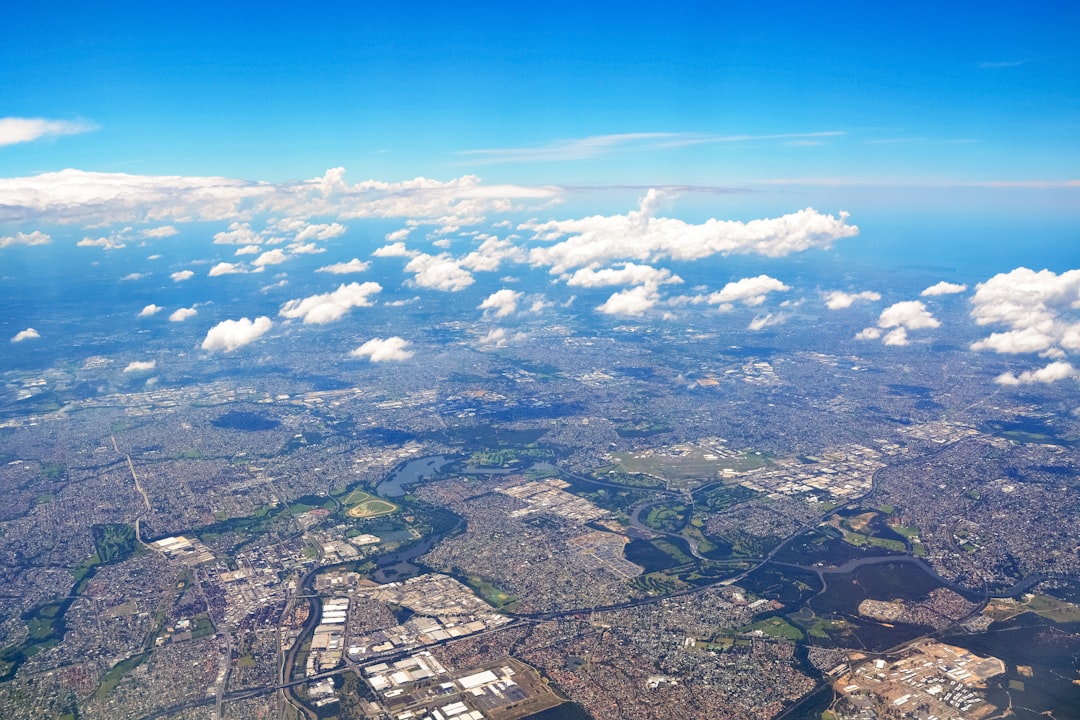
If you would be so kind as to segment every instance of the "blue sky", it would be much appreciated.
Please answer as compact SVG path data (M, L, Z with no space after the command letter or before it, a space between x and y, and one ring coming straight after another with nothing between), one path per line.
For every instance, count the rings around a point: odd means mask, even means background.
M730 3L690 3L668 8L625 2L614 10L579 2L520 7L482 3L411 3L398 7L364 3L218 6L201 2L166 8L144 3L18 5L5 11L9 31L0 50L0 115L77 122L92 132L0 146L0 175L11 177L65 168L151 174L213 175L274 181L318 176L328 167L346 166L351 176L399 180L421 175L445 179L472 172L491 182L582 184L689 184L775 187L769 183L942 185L994 183L1059 184L1077 180L1080 163L1080 58L1074 44L1080 11L1070 3L909 3L888 8L866 3L782 3L759 7Z
M323 3L287 6L193 3L22 4L6 9L0 55L0 305L0 330L14 346L67 348L56 302L67 295L67 277L97 277L117 287L83 308L92 315L170 328L171 353L226 352L282 336L301 341L324 324L349 323L378 305L407 318L409 303L446 303L491 332L482 350L528 340L519 328L555 308L663 323L717 316L743 333L771 332L807 310L835 318L850 312L857 347L923 347L953 332L941 318L963 319L973 353L1002 355L995 381L1007 386L1080 378L1080 274L1080 8L1068 3L774 3L762 8L743 4L548 3L526 7L473 3ZM379 340L396 360L412 358L408 337L376 338L358 323L356 341Z

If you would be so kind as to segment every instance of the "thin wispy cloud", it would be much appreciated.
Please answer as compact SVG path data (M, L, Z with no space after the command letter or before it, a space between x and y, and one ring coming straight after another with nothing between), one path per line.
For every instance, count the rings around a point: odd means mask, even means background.
M1021 59L1019 60L991 61L982 61L977 64L977 68L985 70L1004 69L1019 67L1034 61L1031 59Z
M842 131L825 131L821 132L768 134L758 135L748 134L722 135L706 133L682 133L656 132L609 134L558 140L540 146L478 149L459 151L457 155L468 158L469 164L490 164L528 162L551 162L592 159L615 152L639 150L649 151L678 149L698 145L778 140L788 142L807 142L818 143L827 138L847 135Z

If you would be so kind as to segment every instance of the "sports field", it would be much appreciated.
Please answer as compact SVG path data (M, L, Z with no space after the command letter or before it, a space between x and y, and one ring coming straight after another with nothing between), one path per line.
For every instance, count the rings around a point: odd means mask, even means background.
M354 490L342 503L347 507L346 515L355 518L373 518L391 514L399 509L397 505L361 490Z

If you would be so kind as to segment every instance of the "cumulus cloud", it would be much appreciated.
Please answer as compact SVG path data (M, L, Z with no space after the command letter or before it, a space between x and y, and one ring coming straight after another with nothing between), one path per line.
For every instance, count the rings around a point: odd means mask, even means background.
M310 242L306 243L292 243L287 246L288 251L293 254L320 254L326 252L325 248L320 247L313 243Z
M284 251L279 248L274 249L263 253L251 263L258 268L270 265L276 265L285 262L288 258Z
M1004 373L996 377L994 382L1003 385L1015 385L1039 383L1049 383L1068 378L1076 378L1080 373L1077 369L1068 362L1056 361L1042 368L1026 371L1016 375L1011 372Z
M493 293L484 300L477 308L484 310L486 315L489 310L496 317L504 317L513 313L517 310L518 302L522 298L523 293L504 288Z
M1052 324L1043 324L1051 333L1037 327L1027 327L1022 329L995 333L984 339L971 344L971 350L992 350L996 352L1005 354L1036 353L1050 350L1057 341L1056 337L1052 334Z
M940 323L927 309L921 301L901 301L890 306L881 312L876 328L867 328L856 335L856 339L864 340L881 338L885 345L896 346L903 346L909 344L908 332L913 330L928 329L940 327ZM883 337L882 330L890 330Z
M121 281L134 281L143 279L149 277L149 273L132 272L128 274L121 278Z
M901 301L883 310L879 318L878 327L885 328L901 327L911 330L934 328L940 327L940 322L934 318L921 301Z
M100 225L127 222L167 222L224 221L242 223L267 214L285 218L273 232L300 235L305 229L292 227L292 220L315 217L333 217L338 221L356 218L408 218L412 221L474 226L485 219L486 213L519 210L521 202L549 202L560 194L559 188L483 184L475 175L444 181L421 178L393 183L371 180L350 184L344 180L344 168L331 168L322 176L308 180L273 183L219 177L153 176L67 170L27 177L0 179L0 195L6 200L0 210L0 221L96 224ZM310 237L334 235L339 230L331 223L307 232ZM255 244L237 237L233 242Z
M248 222L231 222L227 230L216 233L213 237L213 244L244 245L258 245L262 243L263 239L260 234L253 230Z
M322 241L338 237L346 232L345 226L335 222L327 224L306 224L296 232L294 239L296 242L301 243L312 240L317 240ZM291 229L296 229L295 224Z
M247 272L242 264L236 264L228 262L220 262L213 266L208 273L208 276L212 277L233 274L237 274Z
M880 339L882 334L881 330L875 327L867 327L855 335L856 339L863 340L873 340Z
M12 337L10 341L14 343L22 342L26 340L40 338L40 335L37 330L31 327L18 332L15 336Z
M971 315L978 325L1004 325L1008 330L992 333L989 337L971 344L973 350L991 350L1001 353L1021 353L1038 352L1049 357L1061 357L1068 351L1080 350L1080 319L1077 312L1080 307L1080 270L1070 270L1059 275L1049 270L1035 271L1022 267L998 275L977 286L973 297Z
M654 286L644 285L613 293L606 302L595 309L602 314L637 316L642 315L654 306L659 300L659 296Z
M901 327L897 327L885 334L882 340L883 344L890 346L903 346L908 345L907 329L902 326Z
M234 252L234 256L255 255L262 253L262 246L252 244L253 245L247 245L240 247Z
M598 269L594 266L589 266L578 270L567 278L567 286L597 287L615 285L635 285L648 284L657 285L684 282L677 275L673 275L670 270L657 268L647 265L627 262L618 267L613 267Z
M129 363L123 370L124 373L136 373L152 371L156 368L156 360L151 360L149 361L134 361Z
M105 250L123 249L126 245L122 238L115 236L110 237L102 237L96 238L85 237L77 243L77 247L99 247Z
M921 296L937 296L962 293L967 290L967 285L963 284L951 283L945 281L941 281L929 287L922 291Z
M201 346L203 350L231 352L260 338L272 327L273 323L267 316L259 316L253 321L246 317L242 317L238 320L225 320L211 328L208 332Z
M774 315L770 313L762 316L757 316L748 324L748 329L752 331L759 331L767 327L782 324L785 320L784 315Z
M142 237L148 239L157 239L175 236L180 233L174 226L166 225L161 227L146 229L141 232Z
M351 356L361 358L368 358L370 362L404 361L410 358L416 353L408 348L410 343L397 335L386 339L375 338L366 342L351 352Z
M155 304L148 304L138 313L138 317L149 317L154 315L163 310L164 308Z
M436 256L422 253L412 258L405 266L406 271L414 273L414 277L410 282L417 286L449 292L456 292L462 290L475 282L471 273L461 266L460 262L448 254L444 253Z
M69 121L34 118L5 117L0 119L0 146L30 142L43 138L86 133L97 129L96 125L83 121Z
M185 269L185 270L174 272L170 275L171 279L175 282L182 282L187 280L194 276L195 273L189 269Z
M740 222L711 219L702 224L691 224L678 219L655 217L663 194L651 189L641 201L638 210L615 216L595 216L574 220L524 223L519 229L531 231L535 240L550 242L559 241L551 245L533 248L529 255L530 263L536 266L551 266L552 272L563 273L570 269L619 260L653 261L664 258L686 261L699 259L718 254L756 254L779 257L814 248L828 248L836 240L857 235L858 227L846 224L847 212L838 216L824 215L810 208L777 218Z
M0 248L4 248L17 245L34 246L52 243L51 236L40 231L34 231L30 233L25 233L19 232L12 236L6 236L0 237Z
M389 243L396 243L406 239L412 231L413 228L403 228L389 233L385 235L385 240Z
M169 315L169 320L172 322L182 322L190 318L198 315L197 309L193 307L189 308L179 308Z
M776 291L787 291L791 288L778 280L766 275L760 275L752 278L745 278L726 284L720 291L710 294L707 299L708 304L720 305L722 309L729 308L734 302L740 302L749 307L755 307L763 304L768 293Z
M354 282L347 285L342 284L333 292L315 295L304 298L290 300L282 305L278 315L291 319L301 318L304 324L324 324L338 320L352 308L370 306L370 297L383 289L377 282L367 282L360 284Z
M372 255L376 257L414 257L418 255L418 251L412 251L408 250L404 242L397 241L381 247L373 251Z
M322 272L334 274L346 274L357 273L367 271L372 263L359 261L356 257L347 262L341 262L318 268L315 272Z
M476 348L482 350L490 350L503 348L512 343L526 339L527 336L523 333L511 333L503 328L494 328L476 340Z
M846 309L856 302L861 301L877 301L881 299L881 295L873 291L864 291L856 293L847 293L840 291L833 291L826 294L826 305L828 309L833 310Z
M489 236L483 239L481 245L461 259L461 266L475 271L497 272L503 262L513 262L524 263L527 258L526 252L507 240Z

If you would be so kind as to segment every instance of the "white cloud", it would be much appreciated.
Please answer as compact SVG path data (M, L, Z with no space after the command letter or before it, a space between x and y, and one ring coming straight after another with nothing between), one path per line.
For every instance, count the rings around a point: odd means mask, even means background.
M212 267L207 275L213 277L217 276L242 273L246 272L243 265L226 262L220 262Z
M208 332L201 346L205 350L212 351L223 350L227 352L231 352L260 338L272 327L273 323L267 316L259 316L253 321L246 317L242 317L238 320L225 320L211 328Z
M252 262L253 266L261 268L270 265L276 265L285 262L289 257L279 248L274 249L263 253Z
M169 315L169 320L172 322L182 322L190 318L198 315L197 309L193 307L189 308L179 308Z
M414 273L413 284L419 286L449 292L457 292L473 284L474 280L472 274L461 266L459 261L445 253L435 256L422 253L412 258L405 266L406 271Z
M767 141L771 140L786 141L790 144L802 142L820 144L823 138L845 135L841 130L820 132L755 135L722 135L703 133L652 132L611 134L556 140L545 145L529 147L478 149L462 151L458 154L467 158L470 165L483 164L564 161L590 159L611 153L633 150L653 152L706 144L724 144Z
M1018 376L1010 372L1004 373L995 378L994 382L1003 385L1016 385L1038 383L1049 383L1068 378L1076 378L1080 372L1068 362L1058 361L1049 364L1042 368L1023 372Z
M1038 352L1046 356L1061 357L1068 351L1080 350L1080 319L1077 312L1080 308L1080 270L1070 270L1059 275L1049 270L1035 271L1022 267L998 275L977 286L973 297L971 315L979 325L1004 325L1008 330L993 333L989 337L971 344L973 350L991 350L1001 353L1017 353Z
M134 272L128 274L121 278L121 281L134 281L143 279L149 277L150 273L144 273Z
M314 240L322 241L338 237L346 232L346 227L338 223L330 223L328 224L307 224L296 233L294 240L299 243Z
M34 231L30 233L17 232L14 236L6 236L0 237L0 248L4 248L17 245L34 246L48 244L52 242L51 236L40 231Z
M787 291L791 288L778 280L766 275L760 275L756 277L746 278L727 283L720 291L710 294L707 299L707 303L722 306L740 302L749 307L755 307L763 304L768 293L776 291Z
M389 233L385 235L385 240L390 243L397 243L406 239L412 231L413 228L403 228Z
M784 315L777 315L775 316L770 313L762 316L757 316L748 324L748 329L752 331L759 331L767 327L782 324L785 320Z
M324 324L338 320L354 307L365 307L371 305L370 297L383 289L377 282L367 282L360 284L354 282L347 285L343 284L333 292L290 300L282 305L278 315L292 319L301 318L304 324Z
M398 241L379 248L373 251L372 255L376 257L414 257L418 255L418 251L411 251L407 249L405 243Z
M494 328L476 340L476 348L480 350L490 350L503 348L512 343L522 341L528 337L523 333L509 333L505 328Z
M332 168L319 178L279 183L257 182L219 177L150 176L68 170L18 178L0 178L0 195L6 200L0 210L0 221L97 224L129 222L160 222L227 221L238 224L231 232L256 216L271 214L290 219L279 223L280 228L296 235L305 231L292 225L297 218L330 217L340 220L355 218L401 218L444 225L479 224L489 212L507 212L517 209L519 202L549 201L559 196L558 188L505 185L484 185L473 175L444 182L422 178L396 183L369 180L350 185L344 181L344 169ZM242 244L257 244L261 236L247 228L255 238L244 238L241 233L221 241ZM337 231L333 223L309 232L315 235L331 235Z
M524 223L519 229L532 231L534 239L541 241L560 241L548 246L534 247L529 254L530 263L536 266L550 266L556 274L574 268L620 260L652 261L664 258L686 261L699 259L718 254L755 254L778 257L814 248L829 248L834 241L857 234L858 227L846 224L847 212L838 216L824 215L810 208L777 218L740 222L711 219L701 224L690 224L678 219L655 217L663 193L651 189L641 201L639 209L621 216L593 216L577 220Z
M12 337L10 341L14 343L22 342L26 340L40 338L40 335L37 330L31 327L18 332L15 336Z
M486 237L481 245L461 259L460 264L464 267L474 271L497 272L502 263L507 261L521 263L526 261L527 257L525 251L508 241L493 237Z
M154 315L163 310L164 308L155 304L148 304L138 313L138 317L149 317Z
M606 302L596 308L597 311L605 314L618 315L638 316L642 315L655 305L659 300L659 296L654 286L644 285L612 294Z
M493 293L484 300L477 308L486 311L492 310L495 317L504 317L513 313L517 310L518 302L522 298L523 293L504 288Z
M336 274L344 274L357 273L367 271L372 263L359 261L356 257L347 262L341 262L325 266L317 269L316 272L322 272Z
M882 311L876 327L869 327L856 334L856 339L863 340L881 339L886 346L904 346L909 344L908 331L940 327L940 322L934 318L921 301L903 301L894 304ZM883 334L882 330L890 330Z
M670 270L656 268L651 266L628 262L623 264L618 269L611 267L597 270L595 266L589 266L578 270L566 280L568 286L597 287L615 285L628 285L682 283L682 279L672 274Z
M30 142L43 138L86 133L97 129L96 125L83 121L68 121L39 118L0 117L0 146Z
M312 242L302 243L293 242L287 246L288 251L293 254L320 254L326 252L325 248L319 246Z
M881 295L873 291L864 291L856 293L847 293L840 291L833 291L826 294L826 305L828 309L833 310L845 309L848 308L857 301L877 301L881 299Z
M148 239L157 239L175 236L180 233L174 226L166 225L161 227L146 229L141 232L141 237Z
M867 327L855 335L856 339L863 340L875 340L881 338L882 333L881 330L875 327Z
M171 279L175 282L182 282L187 280L194 276L195 272L189 269L185 269L180 271L174 272L170 275Z
M255 255L262 253L262 246L253 244L251 245L247 245L240 247L234 252L234 256Z
M991 334L988 338L972 343L971 349L976 351L983 350L992 350L999 353L1013 354L1022 353L1034 353L1046 351L1053 347L1057 340L1051 332L1045 332L1037 327L1027 327L1022 329L996 333ZM1052 330L1052 324L1043 324L1048 329Z
M529 308L528 312L535 314L538 314L542 312L546 309L554 306L554 302L547 301L544 297L540 297L532 302Z
M890 346L905 346L909 344L906 328L902 326L894 328L884 335L883 344Z
M123 371L125 373L138 373L151 371L156 368L156 360L151 360L149 361L133 361L126 366Z
M95 238L85 237L77 243L77 247L99 247L105 250L121 249L127 247L122 238L114 236L111 237L103 237Z
M229 225L227 230L216 233L213 237L213 244L244 245L259 245L264 241L260 234L252 230L249 223L234 222Z
M941 281L929 287L922 291L921 296L936 296L961 293L967 290L967 285L963 284L951 283L945 281Z
M940 326L940 322L935 319L922 302L918 301L901 301L883 310L879 318L878 326L884 329L896 327L900 327L910 330L936 328Z
M368 341L349 353L352 357L368 358L371 362L402 361L410 358L416 353L408 348L410 343L397 335L384 339L376 338Z

